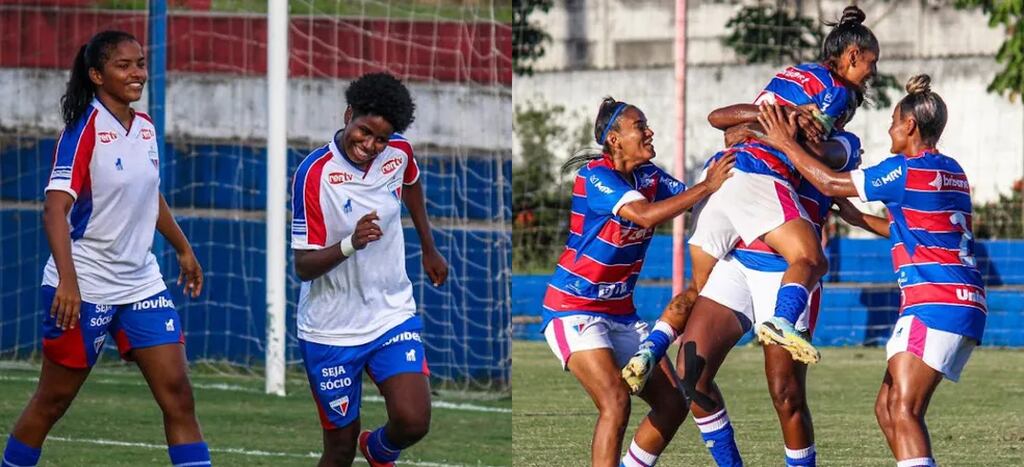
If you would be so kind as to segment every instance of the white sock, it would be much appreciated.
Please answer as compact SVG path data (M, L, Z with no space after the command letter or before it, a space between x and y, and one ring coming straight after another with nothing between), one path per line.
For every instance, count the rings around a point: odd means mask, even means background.
M664 333L670 337L670 341L674 341L676 339L677 335L676 331L667 323L663 321L658 320L652 329L655 331L660 331Z
M655 465L659 455L650 453L639 447L634 438L625 456L622 458L621 463L626 467L651 467Z
M697 425L700 432L705 433L710 433L723 428L729 425L730 421L725 409L724 407L722 410L706 417L694 417L695 424Z
M897 461L897 467L936 467L937 465L932 457L922 457L920 458L916 458Z

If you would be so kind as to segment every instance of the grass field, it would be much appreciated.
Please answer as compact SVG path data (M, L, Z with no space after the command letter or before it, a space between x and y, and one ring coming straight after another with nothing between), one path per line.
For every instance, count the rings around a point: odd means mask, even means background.
M1024 465L1024 350L984 349L975 351L959 383L942 382L934 397L927 418L936 456L941 466ZM562 372L555 358L544 342L515 341L513 345L513 436L515 465L587 465L596 409L571 374ZM891 466L895 464L874 419L873 404L884 368L884 350L877 348L824 348L823 361L809 372L809 401L814 417L819 466ZM739 448L747 466L772 466L784 464L781 434L766 388L761 348L744 347L734 350L716 379L726 398L729 414L736 431ZM665 466L697 466L714 465L689 417L658 463ZM632 419L626 443L646 409L643 401L634 398Z
M321 430L304 375L296 373L289 375L288 396L283 398L263 395L263 381L255 376L225 375L197 368L192 374L198 415L215 464L223 466L314 466L321 450ZM46 442L40 466L131 466L168 465L160 413L135 366L116 363L108 359L95 369L70 410L57 425ZM401 466L446 466L511 465L511 402L508 397L498 400L473 394L451 395L434 396L431 431L422 442L403 453ZM38 370L35 366L2 364L0 370L0 430L9 430L35 388ZM376 427L385 420L384 406L375 387L366 385L362 410L363 427ZM355 465L365 465L358 454Z

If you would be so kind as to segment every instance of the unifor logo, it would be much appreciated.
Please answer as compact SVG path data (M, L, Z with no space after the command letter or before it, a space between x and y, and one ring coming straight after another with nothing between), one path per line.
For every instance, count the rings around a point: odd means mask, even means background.
M971 289L961 288L957 288L956 293L958 300L975 303L982 305L985 305L986 301L984 295L976 291Z
M392 173L400 167L402 163L402 159L399 157L395 157L383 163L382 168L382 173L385 175Z
M349 400L348 396L343 396L342 398L333 400L329 404L330 408L342 416L346 416L349 405Z
M897 167L885 175L872 181L872 186L878 187L896 180L897 179L902 176L902 167Z
M328 175L328 180L330 184L341 184L352 180L354 177L353 175L345 172L333 172Z

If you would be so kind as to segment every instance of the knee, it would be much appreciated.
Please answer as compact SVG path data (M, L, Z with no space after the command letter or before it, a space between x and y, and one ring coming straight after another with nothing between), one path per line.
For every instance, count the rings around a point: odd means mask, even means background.
M879 397L876 401L874 409L877 421L880 427L884 429L888 427L890 423L889 411L887 402L887 398Z
M785 381L787 382L773 382L770 388L770 392L773 404L778 414L782 416L791 416L801 412L804 408L806 403L804 392L795 382Z
M35 397L35 406L37 413L47 420L54 422L60 419L66 412L75 397L75 393L58 391L54 392L37 393Z
M794 261L805 266L814 276L819 277L824 276L828 271L828 261L821 250L818 247L809 251L803 253Z
M920 407L912 399L897 391L891 391L888 398L887 404L887 411L890 423L915 422L923 418L923 414Z
M429 432L431 416L429 410L425 413L412 414L410 413L404 414L391 420L391 426L396 429L401 440L394 440L400 442L404 448L417 442L424 438Z
M611 423L617 426L625 427L628 422L631 408L631 401L628 392L623 388L597 401L597 406L599 413L599 418L606 423Z
M166 416L177 418L190 418L194 417L195 405L191 387L187 377L182 377L166 384L160 391L163 395L159 402L161 409Z
M355 442L342 445L337 443L326 445L324 451L321 456L320 466L351 466L355 457L356 447Z

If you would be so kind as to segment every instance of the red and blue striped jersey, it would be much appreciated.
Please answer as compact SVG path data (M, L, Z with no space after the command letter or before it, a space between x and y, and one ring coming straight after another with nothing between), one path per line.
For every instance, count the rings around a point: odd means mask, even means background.
M636 168L630 176L624 176L615 169L609 156L605 155L581 168L574 181L572 204L567 243L549 283L543 302L545 322L560 313L585 314L619 317L625 320L636 319L633 293L654 229L641 227L617 215L621 207L630 202L644 199L651 202L662 200L685 191L686 186L655 165L648 163Z
M861 198L866 201L883 201L888 208L893 263L901 293L900 315L916 315L929 327L981 340L987 313L984 284L974 256L975 241L972 229L972 206L968 181L960 165L954 159L937 152L927 151L914 156L896 155L875 166L852 172L852 177Z
M785 259L760 239L748 245L741 240L732 253L741 264L753 270L769 272L778 272L785 271L788 265ZM819 191L810 183L804 180L800 182L796 190L802 206L808 214L816 232L821 234L832 206L832 199ZM857 168L861 163L861 143L858 137L851 132L841 131L834 134L830 140L841 142L847 154L846 163L837 171L847 172Z

